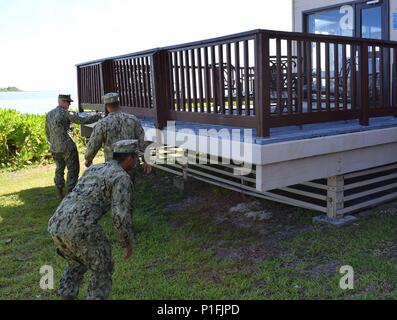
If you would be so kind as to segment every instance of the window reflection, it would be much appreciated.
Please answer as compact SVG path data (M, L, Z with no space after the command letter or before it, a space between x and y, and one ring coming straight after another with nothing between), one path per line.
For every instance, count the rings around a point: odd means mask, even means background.
M362 37L365 38L378 39L382 39L382 21L381 23L382 8L380 7L373 7L375 8L370 8L362 10Z
M353 36L354 32L354 11L352 6L344 6L334 9L326 10L314 13L308 16L308 32L311 33L326 35Z

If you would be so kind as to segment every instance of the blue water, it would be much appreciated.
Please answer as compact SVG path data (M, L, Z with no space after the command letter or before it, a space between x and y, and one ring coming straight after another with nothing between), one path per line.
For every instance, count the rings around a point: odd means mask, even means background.
M57 106L58 92L50 91L41 91L37 92L0 92L0 109L14 109L24 113L38 114L43 115ZM72 103L71 108L76 109L78 108L77 103L77 95L72 93L72 98L76 101Z

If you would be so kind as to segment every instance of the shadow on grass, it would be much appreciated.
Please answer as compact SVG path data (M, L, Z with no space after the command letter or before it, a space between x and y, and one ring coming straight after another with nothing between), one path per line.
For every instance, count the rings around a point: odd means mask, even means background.
M47 187L45 188L35 188L21 191L0 196L0 215L2 218L0 225L0 263L4 272L0 272L0 282L4 287L0 292L0 299L51 299L55 298L55 292L47 292L40 289L39 283L41 276L39 270L44 265L53 265L55 269L60 270L60 262L56 255L52 241L47 231L48 221L54 212L59 203L53 187Z
M31 223L42 222L43 219L50 218L60 202L57 198L55 192L55 188L51 187L47 187L43 188L35 188L13 193L2 195L0 197L0 213L4 221L0 225L0 229L6 226L12 225L21 227L22 226L34 227Z

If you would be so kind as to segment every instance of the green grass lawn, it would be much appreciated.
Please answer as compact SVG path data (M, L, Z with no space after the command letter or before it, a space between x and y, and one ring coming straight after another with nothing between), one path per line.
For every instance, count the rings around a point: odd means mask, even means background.
M122 258L122 252L118 244L113 245L113 253L116 261L112 299L364 299L397 299L397 204L392 204L372 210L370 214L362 214L356 223L340 228L312 224L312 218L316 213L264 201L262 205L274 214L270 221L257 222L240 215L228 213L231 206L249 200L241 195L197 182L192 182L193 195L184 195L174 189L171 176L156 171L148 177L140 175L136 189L134 221L136 238L133 258L126 263ZM39 286L41 265L50 265L54 267L57 285L66 263L55 254L54 247L46 229L48 221L58 204L52 184L54 167L50 165L13 172L0 172L0 299L58 299L54 291L42 291ZM342 276L338 272L342 265L352 265L355 271L355 289L347 291L340 290L339 283ZM112 229L110 215L103 220L103 225L111 240L116 242ZM86 291L86 284L80 294L83 299Z

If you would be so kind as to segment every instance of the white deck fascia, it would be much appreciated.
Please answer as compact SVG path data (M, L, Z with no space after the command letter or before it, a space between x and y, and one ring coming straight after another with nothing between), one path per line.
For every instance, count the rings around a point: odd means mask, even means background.
M263 192L315 180L348 173L396 162L397 156L397 127L337 135L277 143L266 145L260 145L252 143L242 143L238 141L230 141L222 147L222 139L218 137L198 136L193 132L177 132L170 130L164 130L162 143L172 147L179 147L194 152L198 152L217 157L222 157L240 162L252 163L257 166L257 191ZM146 133L153 134L153 128L145 128ZM239 153L239 149L247 151L243 156Z
M397 162L397 126L354 132L347 132L338 134L313 137L302 137L289 134L296 139L287 141L257 144L254 136L238 136L233 139L224 139L219 136L220 132L219 127L213 133L199 134L197 130L193 130L186 126L184 130L176 127L169 127L161 131L155 130L152 124L144 125L147 140L173 147L177 147L197 153L209 155L213 157L233 160L235 165L256 165L256 188L258 192L264 192L311 181L349 173ZM225 129L226 137L231 134L231 130Z

